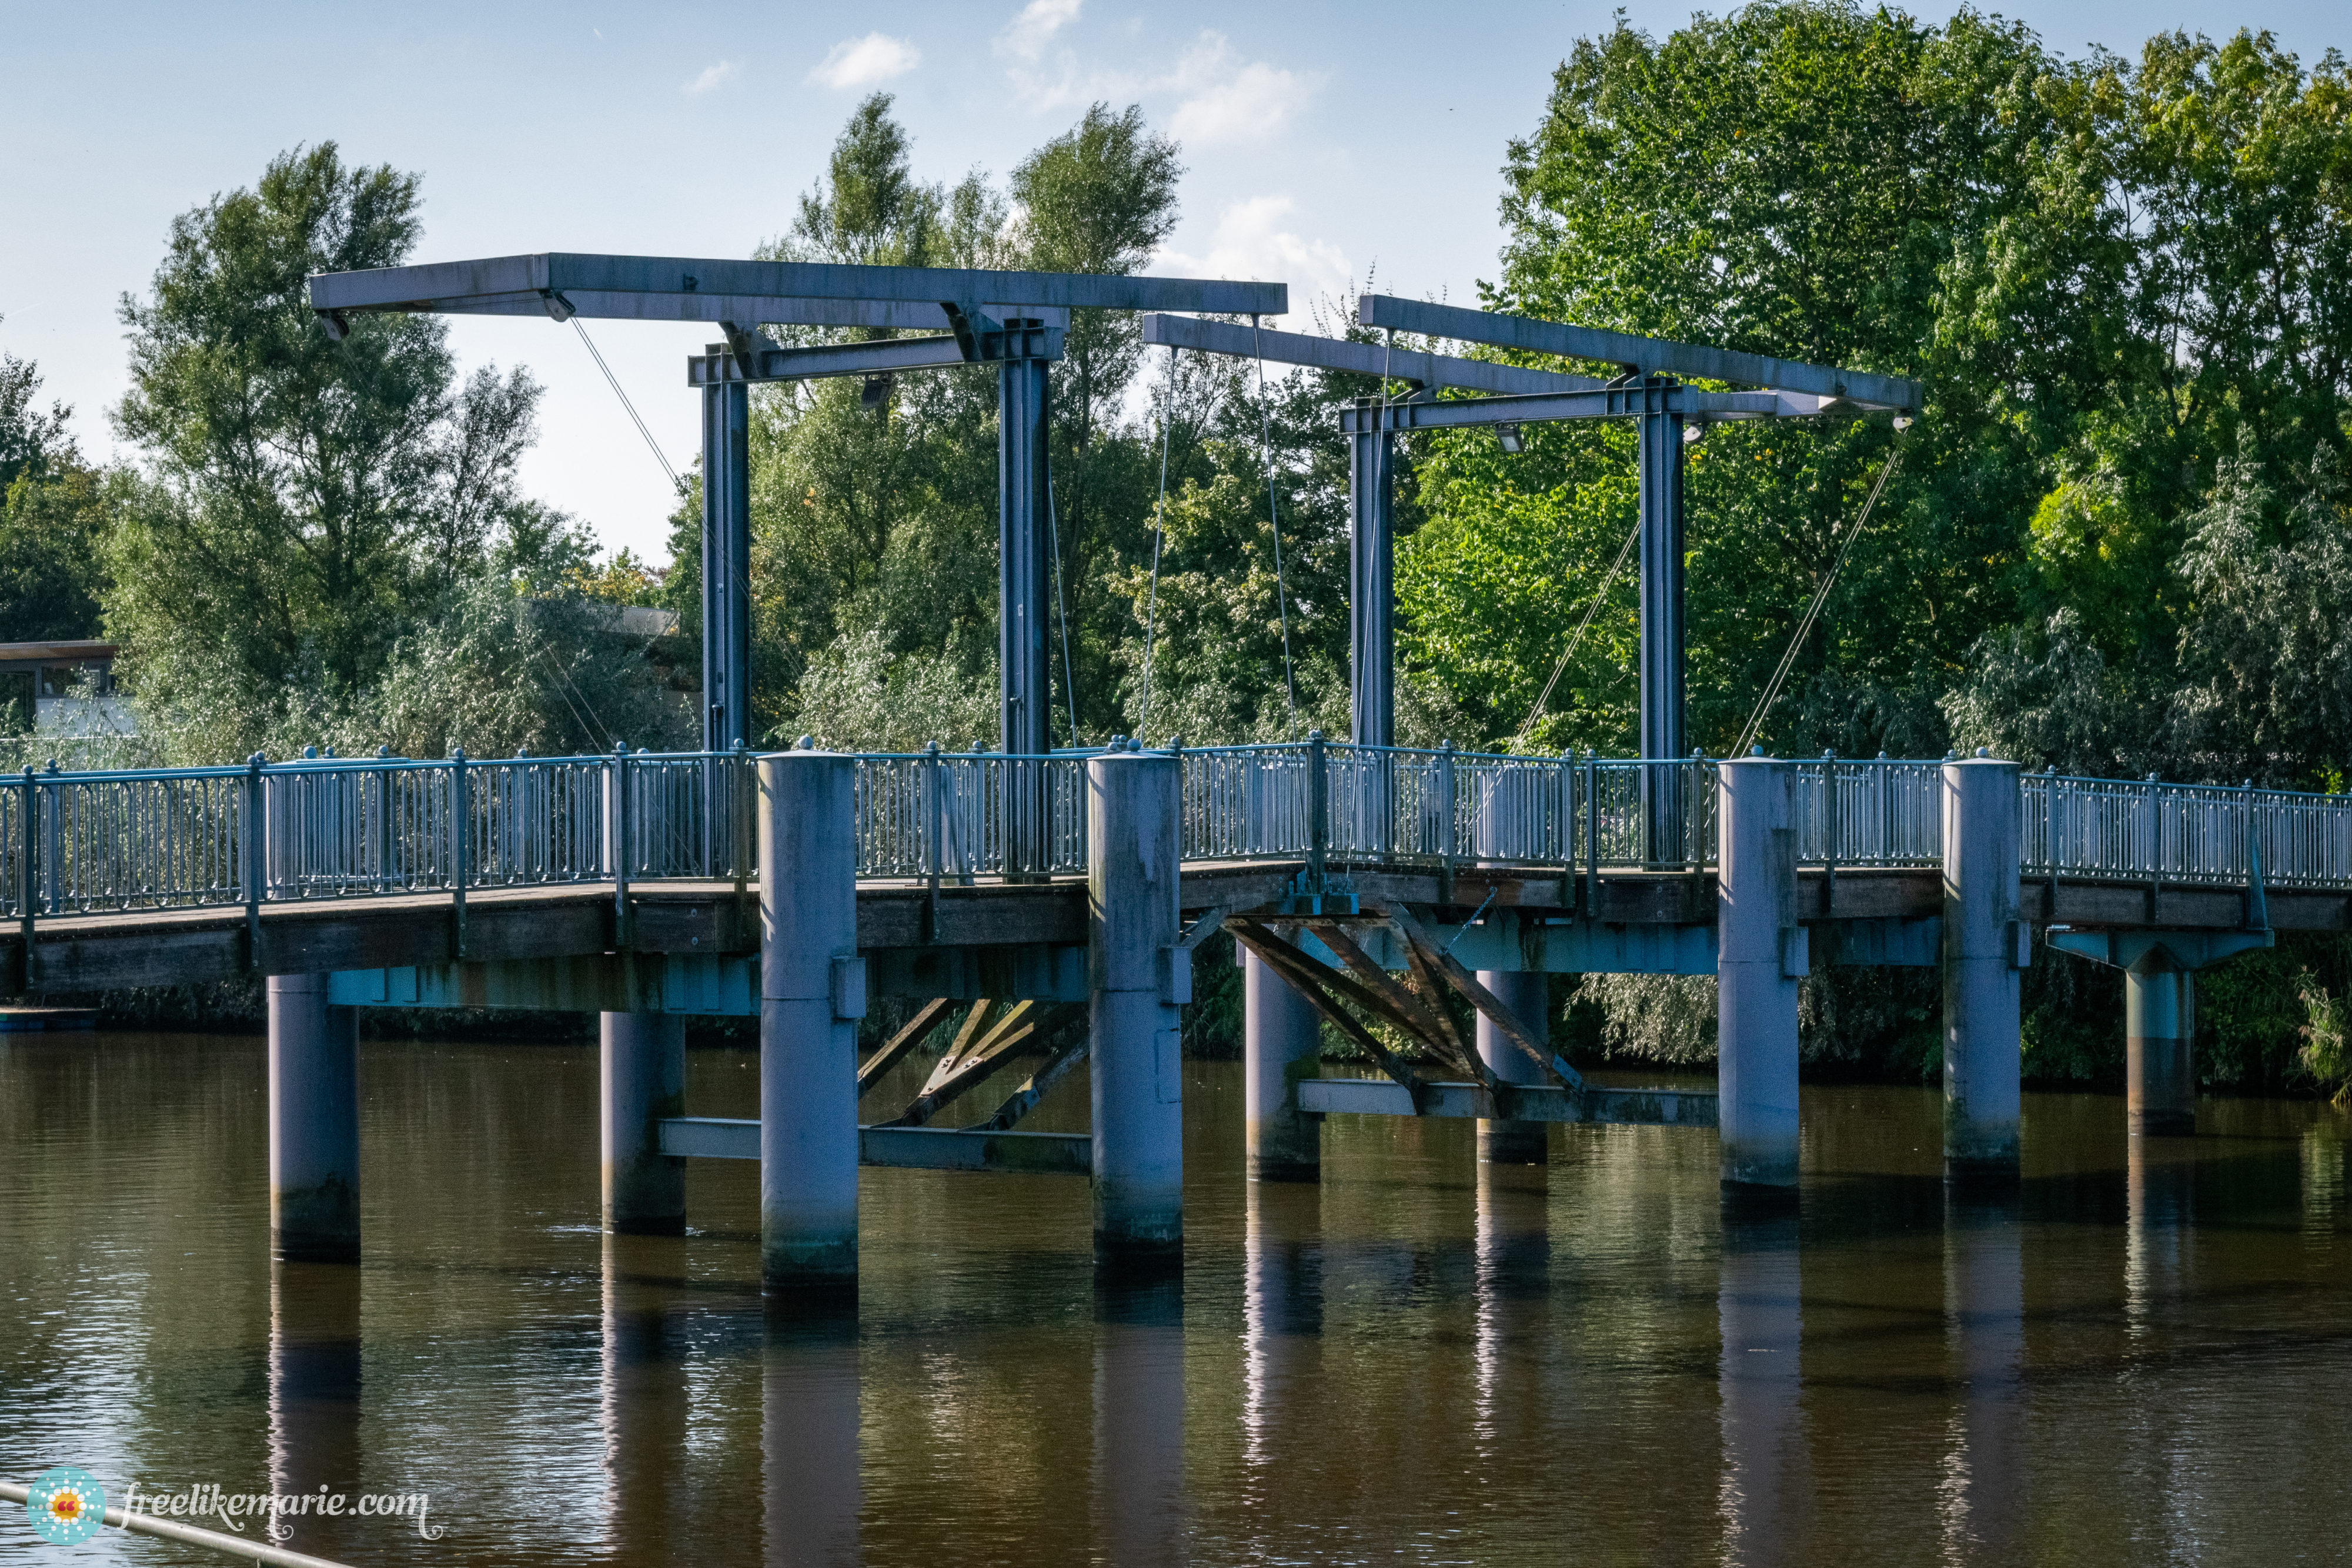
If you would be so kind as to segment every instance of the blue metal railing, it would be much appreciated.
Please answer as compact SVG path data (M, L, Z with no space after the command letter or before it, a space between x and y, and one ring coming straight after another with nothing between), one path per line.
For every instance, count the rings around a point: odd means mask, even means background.
M756 877L754 755L742 752L493 758L314 758L241 768L23 772L0 778L0 911L15 920L298 901L596 883L616 889L656 880L735 881ZM1314 738L1302 743L1181 749L1181 844L1187 862L1305 862L1326 868L1515 866L1689 871L1715 861L1716 765L1707 759L1633 760L1360 747ZM2028 774L2021 782L2025 873L2225 886L2245 884L2256 862L2268 885L2352 889L2352 797ZM1078 874L1085 870L1085 751L1034 758L930 750L855 758L857 865L863 878L942 881ZM1849 868L1936 865L1941 857L1939 762L1823 758L1793 764L1800 862Z

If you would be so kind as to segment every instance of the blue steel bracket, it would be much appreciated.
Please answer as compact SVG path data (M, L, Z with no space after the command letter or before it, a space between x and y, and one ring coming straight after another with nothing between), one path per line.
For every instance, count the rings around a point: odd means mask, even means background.
M762 338L710 349L688 360L688 383L694 388L731 382L771 383L828 378L860 377L1028 359L1059 361L1065 355L1065 333L1058 328L1026 321L952 336L926 336L837 344L787 348Z
M1361 913L1359 897L1349 877L1327 875L1318 879L1304 872L1295 876L1278 908L1285 915L1357 915ZM1401 960L1394 967L1403 967Z
M2194 972L2242 952L2270 948L2276 943L2273 931L2165 930L2152 931L2080 930L2054 925L2047 930L2045 940L2052 946L2118 969L2130 969L2154 949L2161 948L2179 968Z

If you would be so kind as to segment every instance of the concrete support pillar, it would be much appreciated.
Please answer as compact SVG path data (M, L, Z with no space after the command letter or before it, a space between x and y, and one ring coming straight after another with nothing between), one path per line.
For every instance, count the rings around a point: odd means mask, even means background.
M1477 977L1538 1041L1549 1037L1549 988L1547 975L1538 972L1481 970ZM1477 1138L1479 1159L1489 1164L1541 1166L1548 1162L1548 1123L1480 1120ZM1509 1043L1491 1019L1481 1012L1476 1020L1476 1048L1483 1061L1506 1083L1538 1084L1546 1081L1539 1067Z
M1246 1161L1248 1178L1260 1181L1314 1181L1320 1178L1320 1117L1301 1112L1297 1101L1297 1082L1319 1076L1320 1017L1313 1006L1245 948L1240 955L1244 976Z
M1721 1179L1727 1189L1794 1197L1799 1180L1798 975L1801 975L1804 936L1795 919L1796 881L1792 769L1770 758L1729 758L1719 765L1718 1028Z
M326 974L274 976L268 977L270 1203L273 1251L279 1259L355 1263L361 1249L356 1009L330 1006Z
M1945 1153L1948 1176L2015 1178L2019 1166L2021 1009L2019 964L2026 938L2018 908L2022 812L2017 764L1979 758L1945 763L1942 771L1944 887L1942 926L1944 1045Z
M601 1015L600 1063L603 1221L607 1229L621 1233L682 1235L685 1228L685 1160L659 1154L658 1120L684 1115L684 1019L672 1015L605 1012Z
M2135 1134L2187 1136L2195 1133L2194 1026L2194 974L2179 967L2160 945L2153 946L2125 972L2128 1127Z
M853 758L842 754L794 751L761 757L759 763L761 946L761 1221L762 1281L772 1288L853 1285L857 1269L858 1137L855 1018L864 1013L864 974L857 956Z
M1087 764L1094 1227L1097 1261L1181 1259L1182 1228L1181 1078L1179 994L1189 995L1189 972L1173 946L1179 929L1179 764L1169 755L1129 751L1095 756Z

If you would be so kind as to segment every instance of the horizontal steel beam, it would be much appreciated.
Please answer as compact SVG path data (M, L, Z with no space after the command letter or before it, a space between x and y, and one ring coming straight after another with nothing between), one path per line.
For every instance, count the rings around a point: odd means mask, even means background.
M1647 338L1592 328L1369 293L1359 298L1358 319L1362 325L1626 366L1640 373L1664 373L1765 387L1904 411L1916 410L1923 399L1919 382L1904 378L1780 360L1768 356Z
M1714 1092L1658 1089L1624 1089L1588 1085L1579 1091L1550 1085L1529 1085L1507 1090L1511 1115L1498 1118L1494 1095L1485 1085L1468 1082L1442 1082L1426 1085L1422 1110L1416 1112L1411 1092L1391 1079L1308 1078L1297 1083L1299 1108L1309 1113L1436 1116L1496 1120L1659 1125L1717 1126L1719 1097Z
M766 382L885 374L1023 359L1061 360L1064 334L1059 328L987 330L974 335L974 357L967 358L960 340L952 336L923 337L803 347L761 347L752 351L758 367L747 374L744 361L721 348L688 358L688 385L698 387L730 382Z
M860 1127L860 1163L867 1166L947 1170L997 1171L1038 1174L1090 1174L1092 1157L1090 1134L975 1131L878 1125ZM663 1119L658 1123L660 1153L674 1157L757 1160L760 1156L760 1121L740 1119L683 1117Z
M1418 385L1451 387L1492 393L1519 394L1593 390L1605 384L1600 381L1544 371L1411 350L1391 351L1381 345L1325 337L1272 330L1188 317L1154 314L1142 318L1142 340L1147 343L1403 381Z
M309 281L310 308L324 314L393 311L550 314L651 319L802 322L812 303L886 304L916 308L913 319L903 321L824 320L810 324L938 326L944 303L967 303L991 316L1036 314L1026 307L1282 314L1287 308L1286 285L1275 283L1061 273L862 266L815 263L543 253L312 276Z
M1773 392L1707 392L1654 381L1591 391L1452 400L1376 402L1365 401L1340 410L1340 431L1345 434L1555 422L1588 418L1629 417L1664 411L1702 419L1772 418L1787 412L1780 395Z

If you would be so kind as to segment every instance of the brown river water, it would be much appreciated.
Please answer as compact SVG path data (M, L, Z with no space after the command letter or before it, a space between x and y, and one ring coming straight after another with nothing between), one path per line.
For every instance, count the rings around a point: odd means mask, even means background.
M429 1542L411 1518L302 1518L289 1544L352 1563L2265 1563L2352 1562L2352 1265L2344 1113L2308 1103L2207 1101L2200 1138L2131 1144L2117 1097L2028 1094L2022 1188L1999 1200L1947 1197L1932 1089L1808 1088L1804 1206L1797 1216L1726 1216L1704 1130L1555 1127L1549 1169L1479 1170L1472 1124L1332 1117L1321 1188L1244 1181L1237 1064L1192 1062L1187 1087L1187 1260L1181 1281L1098 1285L1081 1178L867 1170L862 1186L863 1284L853 1318L809 1322L765 1312L756 1286L755 1166L698 1162L686 1239L606 1238L598 1231L594 1046L362 1043L364 1262L354 1270L268 1258L264 1048L257 1037L0 1035L0 1478L77 1464L110 1490L427 1495ZM235 1560L111 1531L74 1548L40 1543L16 1504L0 1504L0 1562L197 1564ZM715 1049L688 1053L694 1113L754 1115L752 1056ZM1082 1073L1031 1120L1047 1131L1084 1126Z

